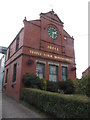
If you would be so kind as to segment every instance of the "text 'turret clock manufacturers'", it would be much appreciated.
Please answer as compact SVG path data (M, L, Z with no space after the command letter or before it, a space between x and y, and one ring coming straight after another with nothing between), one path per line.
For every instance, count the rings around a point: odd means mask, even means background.
M53 27L49 27L48 29L48 33L50 37L54 40L57 38L58 34L57 30Z

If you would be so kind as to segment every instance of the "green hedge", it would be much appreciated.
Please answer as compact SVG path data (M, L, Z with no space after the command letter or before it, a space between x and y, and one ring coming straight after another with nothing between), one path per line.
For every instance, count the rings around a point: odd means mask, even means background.
M76 87L75 85L76 89L76 93L81 94L86 94L89 98L90 96L90 76L86 76L80 80L77 80L76 83Z
M52 92L58 92L59 87L59 83L58 82L50 81L48 79L47 84L47 89L45 90Z
M64 90L62 91L66 94L73 94L75 92L75 88L74 83L72 79L69 79L65 81L60 81L59 85L59 89Z
M42 88L43 86L43 82L39 77L32 73L25 73L23 77L22 81L24 85L24 87L30 88L29 87L33 88L44 89Z
M52 116L59 118L87 118L88 116L88 104L90 104L90 101L88 101L87 97L83 98L79 98L73 95L67 95L55 93L45 91L36 89L28 88L23 88L21 92L21 100L23 100L32 105L33 105L43 111L50 114Z
M73 80L69 79L67 81L63 81L59 82L60 81L56 82L47 80L49 81L47 81L44 79L40 79L39 77L32 73L25 73L23 76L22 81L24 85L24 87L29 88L37 88L42 90L46 90L52 92L64 91L62 92L66 94L70 94L74 93L75 89Z

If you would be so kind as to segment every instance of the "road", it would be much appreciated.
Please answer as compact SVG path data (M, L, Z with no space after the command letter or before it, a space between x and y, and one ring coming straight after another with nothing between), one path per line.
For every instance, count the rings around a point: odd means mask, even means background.
M21 104L22 103L17 102L4 94L1 96L3 96L2 99L2 118L44 118L46 117L32 110L27 108Z

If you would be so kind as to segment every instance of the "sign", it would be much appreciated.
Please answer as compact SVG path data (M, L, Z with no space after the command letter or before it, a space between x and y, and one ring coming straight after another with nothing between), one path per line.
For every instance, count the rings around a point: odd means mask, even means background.
M59 48L55 47L50 45L50 47L48 44L47 48L51 50L58 51L59 51Z
M42 51L42 52L38 50L33 50L29 49L31 50L29 51L31 55L40 56L45 58L49 58L53 60L57 60L61 61L70 62L70 63L74 61L70 58L66 57L65 57L58 55L45 52Z

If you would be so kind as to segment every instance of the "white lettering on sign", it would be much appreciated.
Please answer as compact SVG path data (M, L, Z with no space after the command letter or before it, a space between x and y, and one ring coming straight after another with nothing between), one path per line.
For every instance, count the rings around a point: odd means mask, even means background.
M58 51L60 50L56 47L52 46L47 46L48 49Z
M63 61L72 62L72 59L64 57L57 55L47 53L43 52L41 52L34 50L30 50L30 54L31 54L44 57L53 59Z
M30 53L33 54L41 56L43 54L41 52L30 50Z

